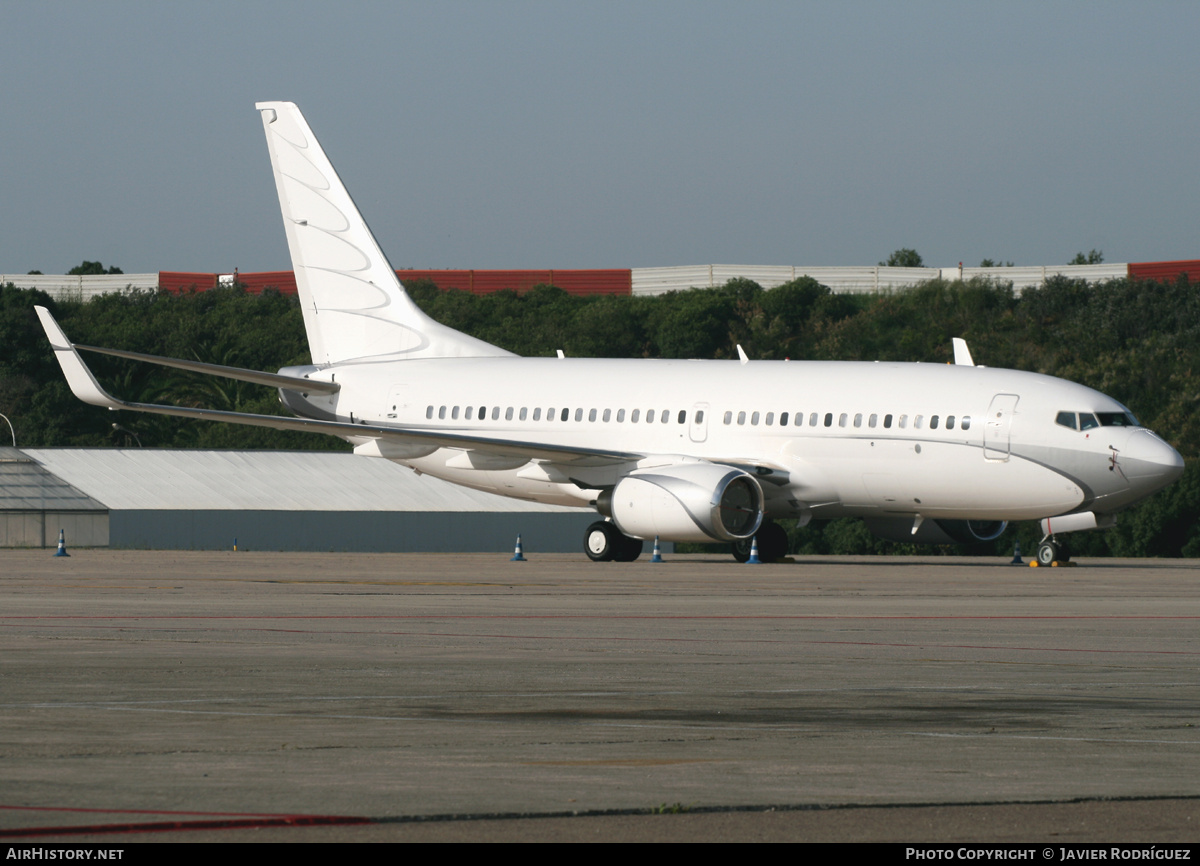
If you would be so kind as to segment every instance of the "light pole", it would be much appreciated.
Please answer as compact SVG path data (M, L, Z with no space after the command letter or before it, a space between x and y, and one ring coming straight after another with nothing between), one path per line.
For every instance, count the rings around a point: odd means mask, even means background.
M139 448L143 447L139 437L135 432L124 427L114 422L111 427L116 431L123 432L133 437L137 442Z
M16 448L15 431L12 424L6 416L0 413L0 418L3 418L10 428L10 432L12 436L13 447Z

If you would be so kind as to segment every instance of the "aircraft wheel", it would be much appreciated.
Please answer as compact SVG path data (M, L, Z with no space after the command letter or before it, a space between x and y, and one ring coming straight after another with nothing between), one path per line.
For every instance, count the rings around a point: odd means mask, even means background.
M613 559L619 562L630 562L635 560L642 554L644 543L642 539L635 538L618 533L618 541L615 547Z
M763 522L756 535L758 543L760 561L769 562L781 559L787 555L788 538L785 530L774 522L769 520ZM735 560L740 563L745 563L750 559L754 537L734 541L731 546L731 551Z
M585 552L592 561L613 561L628 562L636 560L643 551L643 540L624 535L611 521L597 521L589 526L585 533Z
M614 525L606 521L597 521L590 525L585 532L584 546L587 556L593 561L601 562L610 561L614 558L617 538L620 534Z
M757 534L760 559L765 562L775 561L781 559L787 555L788 541L787 531L773 521L764 521Z
M1061 561L1059 546L1055 543L1051 541L1044 541L1039 546L1037 550L1037 560L1040 566L1049 566L1056 561Z

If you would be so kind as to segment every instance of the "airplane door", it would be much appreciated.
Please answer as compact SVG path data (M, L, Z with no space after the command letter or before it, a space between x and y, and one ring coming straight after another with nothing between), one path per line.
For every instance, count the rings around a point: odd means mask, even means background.
M984 427L984 456L987 461L1008 461L1010 453L1010 437L1012 420L1019 398L1017 394L996 394L991 403Z
M389 420L394 420L404 413L404 409L408 406L406 399L411 390L411 386L407 384L393 384L389 390L388 400L384 408L384 417Z
M707 403L698 403L693 406L690 416L689 433L692 442L701 443L705 441L707 436L708 410L709 407Z

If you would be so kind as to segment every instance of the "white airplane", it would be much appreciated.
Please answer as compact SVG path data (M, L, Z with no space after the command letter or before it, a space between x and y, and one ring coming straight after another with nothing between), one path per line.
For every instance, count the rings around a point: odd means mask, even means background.
M955 340L955 364L754 361L739 349L740 361L522 358L431 320L409 298L298 108L287 102L259 102L313 362L267 373L72 344L45 307L37 312L75 396L97 406L336 435L352 443L356 453L386 459L455 483L516 498L595 509L602 517L585 532L584 549L593 560L635 560L646 539L733 543L735 557L745 561L755 536L764 560L786 554L786 535L774 519L860 516L882 537L921 542L991 540L1012 520L1041 519L1045 536L1037 555L1044 565L1069 558L1061 533L1112 526L1116 513L1161 488L1182 474L1182 457L1113 398L1083 386L1040 374L975 366L964 342ZM292 418L126 402L104 392L82 360L78 348L276 387Z

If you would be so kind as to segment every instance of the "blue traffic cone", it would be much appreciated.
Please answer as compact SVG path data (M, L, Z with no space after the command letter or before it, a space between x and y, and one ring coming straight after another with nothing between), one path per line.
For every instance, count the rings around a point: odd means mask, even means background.
M660 563L664 561L661 555L661 552L659 540L659 536L656 535L654 542L652 556L650 562L655 563Z
M519 561L523 562L528 560L523 556L521 536L518 533L515 546L514 554L510 561Z
M754 536L752 540L751 552L746 564L761 564L757 542L757 536Z
M1014 543L1014 554L1010 564L1022 565L1024 564L1021 558L1020 544L1019 540Z
M53 556L58 557L68 557L71 555L66 551L65 542L65 535L64 530L60 528L60 533L56 552Z

